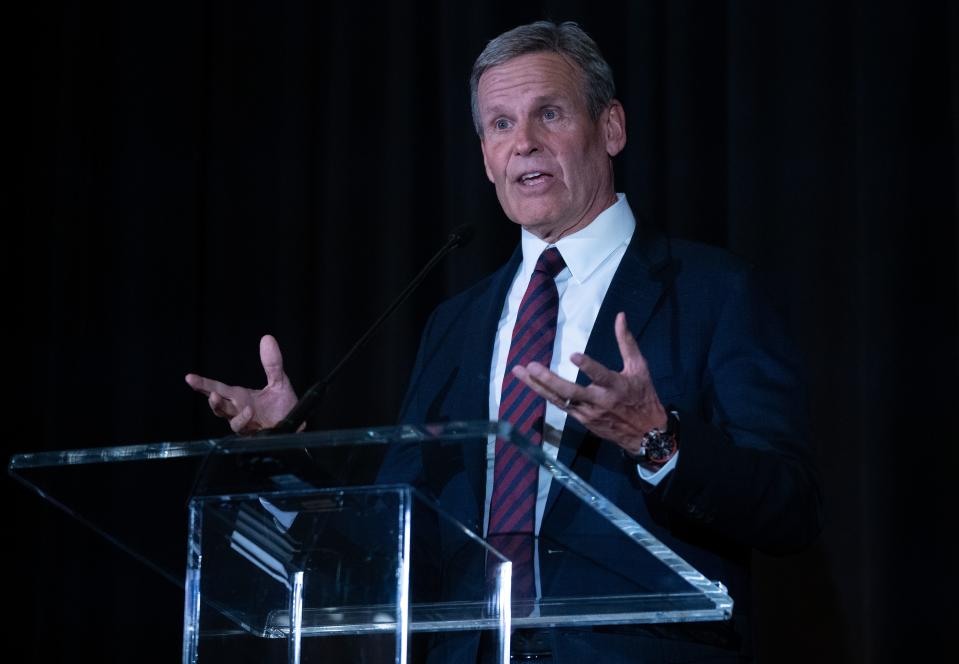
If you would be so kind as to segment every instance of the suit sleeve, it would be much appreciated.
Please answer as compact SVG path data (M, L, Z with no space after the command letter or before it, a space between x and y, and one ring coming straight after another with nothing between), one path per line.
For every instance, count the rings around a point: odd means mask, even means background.
M706 357L701 393L688 403L677 404L681 425L680 450L677 466L651 493L652 499L661 501L671 517L770 554L785 554L804 548L818 535L822 524L821 498L818 478L808 444L808 421L805 389L797 356L781 322L763 296L750 270L736 274L718 314Z

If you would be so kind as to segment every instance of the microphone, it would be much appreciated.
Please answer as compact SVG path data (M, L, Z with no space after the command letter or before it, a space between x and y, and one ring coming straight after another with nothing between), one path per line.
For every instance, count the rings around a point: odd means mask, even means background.
M308 389L282 421L272 428L260 431L257 435L293 433L312 415L333 380L357 351L362 348L373 335L399 306L406 300L438 263L454 250L466 246L476 233L474 227L468 223L456 228L450 233L446 242L380 316L349 350L327 375Z
M452 231L448 238L448 245L451 245L449 249L464 247L471 241L475 234L475 229L473 225L469 224L463 224Z

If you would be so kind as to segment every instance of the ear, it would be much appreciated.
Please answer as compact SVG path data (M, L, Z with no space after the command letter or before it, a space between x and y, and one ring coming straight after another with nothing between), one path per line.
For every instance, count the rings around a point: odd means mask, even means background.
M484 168L488 179L491 183L495 184L495 182L492 171L491 171L487 157L487 148L484 137L480 139L480 144L483 157Z
M627 139L626 134L625 113L622 104L614 98L604 113L605 117L604 127L606 144L606 150L610 157L614 157L624 148Z

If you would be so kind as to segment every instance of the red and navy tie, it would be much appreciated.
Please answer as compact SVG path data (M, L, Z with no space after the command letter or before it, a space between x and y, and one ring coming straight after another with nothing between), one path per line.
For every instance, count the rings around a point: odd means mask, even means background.
M540 255L521 303L513 331L500 398L499 419L511 423L515 430L537 445L541 444L546 404L545 400L512 375L512 367L536 361L549 368L556 334L559 297L554 279L566 265L557 248L551 246ZM514 599L532 599L536 593L533 572L533 542L539 468L516 447L497 438L495 449L494 473L488 532L490 544L513 562L512 591Z

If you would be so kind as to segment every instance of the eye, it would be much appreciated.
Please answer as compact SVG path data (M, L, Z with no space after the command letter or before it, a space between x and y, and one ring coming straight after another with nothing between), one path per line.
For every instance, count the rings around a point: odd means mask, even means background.
M500 118L494 121L494 125L495 129L500 130L505 130L509 128L509 121L503 118Z
M557 119L558 115L557 111L553 109L546 109L543 113L543 118L546 120L553 120Z

